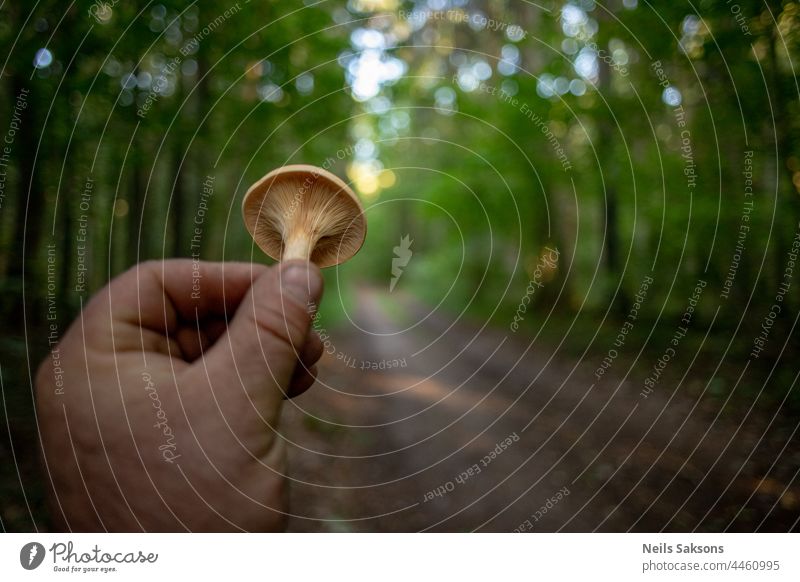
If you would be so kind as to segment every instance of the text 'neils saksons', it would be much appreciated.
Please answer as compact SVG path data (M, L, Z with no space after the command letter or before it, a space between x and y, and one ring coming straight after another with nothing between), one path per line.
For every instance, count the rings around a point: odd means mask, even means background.
M675 546L665 543L657 544L643 544L643 553L717 553L721 554L724 553L724 546L718 545L675 544Z

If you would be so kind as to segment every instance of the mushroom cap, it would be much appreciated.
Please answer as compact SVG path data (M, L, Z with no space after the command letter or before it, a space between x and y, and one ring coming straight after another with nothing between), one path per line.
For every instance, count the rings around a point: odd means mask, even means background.
M334 266L347 260L357 253L364 241L366 234L366 222L360 201L344 181L324 169L309 165L288 165L272 171L251 186L245 195L242 206L245 225L259 248L275 260L281 260L287 240L299 236L309 238L311 251L309 259L321 267Z

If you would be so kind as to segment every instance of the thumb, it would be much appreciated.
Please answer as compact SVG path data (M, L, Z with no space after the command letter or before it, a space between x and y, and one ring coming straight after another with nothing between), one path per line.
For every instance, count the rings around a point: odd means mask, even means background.
M225 333L208 352L205 364L213 381L220 382L220 388L246 396L264 414L276 413L288 387L299 357L307 340L311 319L322 294L323 280L319 268L305 261L290 261L269 269L256 279L237 310ZM235 388L244 387L243 393Z

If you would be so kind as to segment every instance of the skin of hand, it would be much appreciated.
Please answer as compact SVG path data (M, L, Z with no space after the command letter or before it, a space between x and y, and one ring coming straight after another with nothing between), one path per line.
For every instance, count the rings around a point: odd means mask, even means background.
M300 394L313 384L322 344L310 325L324 285L320 272L313 264L295 260L273 267L239 263L212 263L175 260L142 263L116 278L92 298L40 368L36 380L37 415L47 484L56 527L66 531L273 531L285 528L287 507L286 448L277 428L283 399ZM56 356L63 371L60 378L54 373Z

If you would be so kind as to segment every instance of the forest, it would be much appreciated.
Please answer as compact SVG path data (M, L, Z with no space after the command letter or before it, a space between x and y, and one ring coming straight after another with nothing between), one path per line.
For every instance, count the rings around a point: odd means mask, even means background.
M562 445L568 447L620 391L643 409L660 399L651 424L664 427L656 443L641 445L645 429L600 434L588 451L520 512L477 505L464 484L439 522L420 513L356 521L353 515L382 515L384 492L328 494L307 484L322 470L331 484L400 479L417 473L412 461L399 462L397 470L353 468L346 459L375 454L383 437L371 426L405 417L420 403L397 405L398 417L337 404L338 390L320 398L325 405L287 412L287 431L337 458L297 452L293 466L304 479L294 493L311 511L293 529L511 529L563 486L570 487L545 529L796 530L800 514L796 429L800 424L796 322L800 311L800 88L794 62L800 54L800 3L787 0L676 1L630 0L309 0L301 1L43 0L1 2L0 153L0 378L8 441L0 447L0 517L4 530L48 529L37 458L32 384L36 369L91 297L112 278L140 262L182 256L193 260L271 262L253 242L242 221L241 201L249 186L273 168L291 164L318 165L343 178L360 197L368 224L367 242L351 262L325 271L327 291L315 326L332 349L322 376L328 384L394 394L418 376L443 393L462 383L483 394L483 373L513 384L508 397L526 417L548 418L549 397L525 404L521 389L537 377L554 387L585 367L585 378L569 406L589 407ZM478 428L458 425L447 441L425 453L437 460L474 438ZM442 468L420 486L419 500L471 464ZM644 457L633 469L613 443L618 436ZM489 449L519 428L510 423L483 443ZM422 426L390 442L421 442ZM598 484L578 491L570 479L580 474ZM454 378L443 381L435 371L454 366ZM640 493L630 494L624 482L639 479ZM628 409L605 428L623 425ZM505 451L492 466L513 462ZM350 354L367 366L347 366ZM484 343L487 332L506 339ZM499 417L483 408L487 424ZM503 477L522 466L517 458Z

